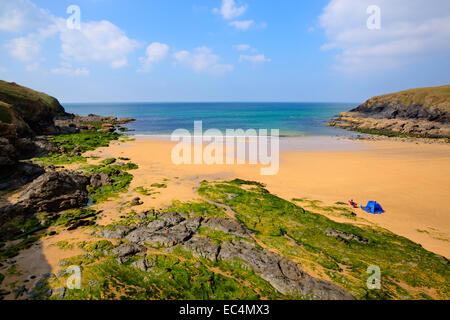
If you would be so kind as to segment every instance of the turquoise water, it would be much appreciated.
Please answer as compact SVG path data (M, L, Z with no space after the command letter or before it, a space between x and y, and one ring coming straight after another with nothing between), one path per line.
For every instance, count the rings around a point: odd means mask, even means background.
M352 133L341 129L326 127L325 123L339 113L354 108L357 104L333 103L253 103L82 103L64 103L65 111L82 115L94 114L136 118L136 122L126 125L138 134L161 135L167 135L180 128L193 130L194 121L203 121L203 129L217 128L221 130L230 129L280 129L280 135L287 136L315 135L336 136L348 136Z

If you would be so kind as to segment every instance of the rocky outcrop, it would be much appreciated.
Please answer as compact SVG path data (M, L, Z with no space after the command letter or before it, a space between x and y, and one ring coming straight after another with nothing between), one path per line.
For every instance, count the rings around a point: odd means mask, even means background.
M413 89L386 95L374 97L349 112L342 113L331 121L328 125L362 132L383 134L388 135L405 135L421 137L438 138L450 138L450 85L447 86Z
M146 247L142 246L132 243L125 243L116 248L112 250L112 254L117 256L121 258L126 257L133 256L139 254L145 254L147 250Z
M98 173L97 173L91 176L90 181L90 185L95 188L98 188L102 186L110 185L112 182L111 178L106 173L102 172Z
M89 180L88 178L73 171L63 170L65 171L51 172L45 173L31 183L23 192L17 202L13 204L0 209L0 225L18 215L25 216L40 212L58 212L69 209L82 207L86 205L88 201L88 195L86 190Z
M90 130L98 128L104 131L112 132L116 131L116 128L123 132L127 130L119 125L121 125L129 123L135 121L135 119L129 118L119 118L112 116L104 116L89 114L88 116L72 115L72 117L57 117L55 120L55 125L62 130L72 130L74 129L78 131L83 130Z
M92 115L84 117L67 113L61 105L58 100L48 95L19 85L15 83L11 83L0 80L0 186L8 185L8 180L1 180L1 176L6 176L9 171L14 170L20 172L18 161L50 153L63 152L44 139L37 138L37 136L67 133L77 133L83 130L95 130L103 124L107 124L107 131L115 132L116 128L126 130L119 125L135 121L129 118L121 119ZM74 149L74 154L80 154ZM104 183L101 179L98 183Z
M32 181L40 176L46 172L41 166L29 163L18 163L17 165L3 166L0 172L0 190L14 189L24 185Z
M345 299L353 299L352 295L343 289L330 282L312 277L303 271L298 264L290 260L279 255L266 250L257 249L254 244L243 241L237 242L226 242L221 246L218 258L227 261L231 261L237 258L247 262L253 269L258 274L272 285L275 289L283 294L301 295L316 299L334 300Z
M247 234L243 227L242 226L238 221L225 218L221 217L213 217L208 219L201 225L203 226L214 230L221 231L225 233L237 236L245 237Z
M181 221L179 220L158 220L151 222L145 227L138 228L129 234L126 239L132 242L142 244L147 244L157 246L172 247L188 240L191 238L200 226L201 218L191 218L172 225L172 221Z
M206 238L200 237L192 237L188 242L183 243L182 247L193 253L195 257L196 256L214 261L217 261L220 250L220 246L210 241Z
M55 116L66 117L70 116L65 112L63 108L56 99L47 95L16 84L3 81L0 80L0 190L7 188L20 186L19 182L23 181L25 183L29 182L31 177L36 177L39 171L30 166L19 164L19 160L26 159L47 152L50 146L40 140L35 141L35 135L41 135L58 133L58 129L54 123ZM11 171L16 172L11 176ZM25 174L22 176L18 175L21 173ZM33 173L28 172L34 169Z
M128 226L119 226L114 229L115 230L108 229L104 229L97 232L92 233L91 235L107 239L122 239L129 233L135 229L134 227Z
M204 220L200 217L186 218L177 213L164 213L157 215L157 219L145 225L141 222L138 227L125 236L128 231L121 234L128 242L118 247L113 254L117 255L119 263L123 263L134 255L143 255L144 244L159 247L165 247L165 251L172 251L177 245L189 251L195 256L214 261L222 260L231 262L237 260L246 263L254 272L267 281L280 293L288 295L299 295L314 299L353 299L352 295L342 288L328 281L315 278L304 272L299 264L280 255L255 245L251 238L237 220L219 217L213 217ZM221 231L238 240L225 241L220 244L198 234L199 227ZM133 266L149 273L154 263L150 260L143 258L134 262Z

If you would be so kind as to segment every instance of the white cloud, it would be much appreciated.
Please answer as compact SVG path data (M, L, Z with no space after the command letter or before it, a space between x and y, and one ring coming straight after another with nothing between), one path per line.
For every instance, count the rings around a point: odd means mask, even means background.
M23 37L15 38L11 40L6 43L6 47L9 51L12 56L22 61L29 62L38 59L40 55L41 49L41 44L48 38L58 33L59 27L56 23L57 20L55 19L55 24L51 24L45 28L40 28L37 32L31 33Z
M139 46L138 42L127 37L124 31L108 21L103 21L95 22L90 22L82 23L81 30L71 30L67 28L63 28L60 34L60 38L62 42L62 56L66 59L73 59L82 62L107 62L113 68L125 67L128 63L127 56L135 50Z
M271 61L272 60L266 57L262 54L258 54L260 55L240 55L239 61L240 63L245 62L249 62L254 64L263 63L270 63Z
M224 19L229 20L234 19L244 14L247 9L248 6L246 4L239 6L237 6L234 0L222 0L222 5L220 9L216 8L212 12L221 14Z
M52 16L48 11L38 8L35 4L28 0L2 0L0 3L0 31L19 32L34 30L38 28L46 26L47 24L51 22Z
M8 5L9 14L14 17L20 17L12 19L15 21L10 29L23 29L25 24L21 22L22 16L26 20L30 19L34 21L32 25L39 26L35 31L24 36L13 39L6 44L6 47L12 56L20 60L28 62L39 60L42 46L45 40L54 35L59 35L61 43L61 55L64 60L68 61L73 60L83 62L92 62L96 63L103 62L107 63L113 68L125 67L128 63L128 55L132 53L140 44L136 41L128 38L123 30L108 21L100 21L82 22L81 26L81 30L72 30L67 27L66 19L54 17L46 11L39 8L28 0L10 0L14 5ZM4 21L0 19L0 27ZM41 16L45 18L40 19Z
M57 68L51 70L51 73L58 75L65 75L73 77L82 76L87 76L91 73L88 69L84 68L73 68L71 64L66 62L61 63L61 67Z
M238 51L246 51L250 49L251 47L250 45L246 44L242 44L238 45L235 45L232 47Z
M349 72L380 71L416 62L430 55L443 55L448 53L450 49L450 0L436 0L431 3L419 0L377 0L375 4L381 8L381 30L368 30L367 21L370 15L366 13L368 6L375 3L371 0L352 1L344 0L332 0L324 10L320 18L320 23L330 41L322 46L323 50L335 49L339 52L336 56L335 68L342 71Z
M206 47L200 47L193 50L193 52L185 51L181 51L175 52L173 56L176 62L187 66L192 69L196 72L199 73L222 74L233 70L234 69L233 65L227 64L222 64L220 56L214 54L210 48Z
M252 20L245 20L243 21L233 21L229 23L229 25L235 27L236 29L244 31L249 29L254 23L254 21Z
M10 41L6 44L6 48L9 49L11 55L16 58L23 61L31 61L35 59L39 55L41 48L40 41L33 37L19 37L21 38L16 38Z
M144 71L149 71L154 63L164 60L168 55L170 47L166 44L161 43L157 42L155 42L151 44L146 48L146 57L142 57L138 59L142 62L142 68L138 71L146 72Z

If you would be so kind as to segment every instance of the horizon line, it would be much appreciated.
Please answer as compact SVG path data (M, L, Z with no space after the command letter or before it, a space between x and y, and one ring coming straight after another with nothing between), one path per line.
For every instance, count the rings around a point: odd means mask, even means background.
M360 104L364 102L335 101L271 101L266 101L85 101L81 102L67 101L60 101L61 104L65 103L70 104L101 104L105 103L112 104L131 103L133 104L135 103L164 104L194 103L204 104L211 103L270 103L323 103L356 104Z

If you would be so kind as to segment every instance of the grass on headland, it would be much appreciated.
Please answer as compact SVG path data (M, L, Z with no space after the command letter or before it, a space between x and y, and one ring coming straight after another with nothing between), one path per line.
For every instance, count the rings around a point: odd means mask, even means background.
M3 122L8 124L12 123L11 106L8 104L0 101L0 122Z

